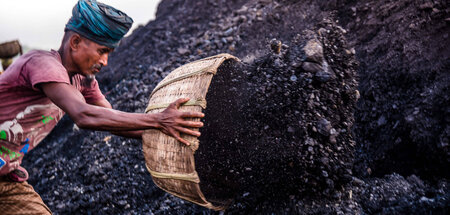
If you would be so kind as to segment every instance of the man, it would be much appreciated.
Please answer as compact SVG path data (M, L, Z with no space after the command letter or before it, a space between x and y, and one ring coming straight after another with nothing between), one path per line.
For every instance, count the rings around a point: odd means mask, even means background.
M91 0L80 0L73 9L72 16L66 26L63 41L58 51L31 51L17 59L0 77L0 214L12 213L31 214L52 214L40 197L27 182L28 174L20 165L23 156L37 145L55 126L65 113L69 115L79 128L110 131L121 136L140 138L143 130L151 128L157 128L181 142L188 145L190 143L180 137L180 133L199 136L200 132L190 129L204 126L201 122L188 121L183 118L192 118L203 117L203 113L195 112L183 112L176 110L189 99L179 99L173 103L161 113L149 114L127 113L111 109L111 105L100 91L94 76L102 67L107 65L108 56L118 44L121 38L127 33L133 22L126 14L107 5Z

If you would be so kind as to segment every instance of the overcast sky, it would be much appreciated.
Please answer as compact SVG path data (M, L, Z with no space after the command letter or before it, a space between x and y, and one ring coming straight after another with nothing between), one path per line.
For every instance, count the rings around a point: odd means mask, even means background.
M79 0L0 0L0 43L6 42L12 40L18 39L22 45L42 49L58 49L64 32L64 27L71 15L73 7ZM134 19L134 23L130 32L140 24L144 25L155 18L156 9L160 0L100 0L98 1L112 6L124 12Z

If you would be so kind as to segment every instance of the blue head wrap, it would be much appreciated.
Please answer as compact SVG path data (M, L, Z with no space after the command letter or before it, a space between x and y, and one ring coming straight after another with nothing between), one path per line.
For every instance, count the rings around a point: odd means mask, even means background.
M70 30L76 32L85 37L99 44L112 48L116 48L118 45L121 39L128 31L132 25L133 21L131 18L124 13L108 5L101 3L99 3L95 0L80 0L74 7L72 11L72 15L65 27L65 31Z

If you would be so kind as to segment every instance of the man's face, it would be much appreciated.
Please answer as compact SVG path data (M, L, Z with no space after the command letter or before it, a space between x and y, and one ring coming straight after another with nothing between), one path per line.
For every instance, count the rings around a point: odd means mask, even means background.
M100 45L85 38L82 38L77 49L74 54L74 61L78 69L78 72L84 76L92 79L98 73L102 67L107 65L108 57L109 53L113 51L113 49L102 45Z

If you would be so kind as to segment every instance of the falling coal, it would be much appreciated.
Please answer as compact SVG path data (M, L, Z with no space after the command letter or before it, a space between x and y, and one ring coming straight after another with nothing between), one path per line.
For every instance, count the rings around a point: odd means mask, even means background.
M206 99L208 103L205 113L205 127L201 129L200 146L195 155L197 171L200 177L202 190L208 200L229 198L235 195L244 196L248 199L271 196L281 199L290 195L315 192L330 196L335 186L340 186L351 179L354 144L351 128L355 103L357 99L356 62L353 55L346 52L347 46L341 31L331 23L325 23L315 31L305 31L288 42L280 41L275 39L269 42L267 54L260 57L251 62L236 63L232 61L225 62L218 70L211 83Z

